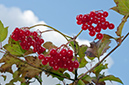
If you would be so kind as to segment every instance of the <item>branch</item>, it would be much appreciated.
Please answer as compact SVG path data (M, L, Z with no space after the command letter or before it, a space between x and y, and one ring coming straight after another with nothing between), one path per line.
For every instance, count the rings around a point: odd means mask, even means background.
M86 74L90 72L96 67L102 63L110 54L116 50L127 37L128 35L129 37L129 31L122 40L120 44L119 44L110 51L105 57L94 66L85 73L78 78L79 79L80 79L86 75Z

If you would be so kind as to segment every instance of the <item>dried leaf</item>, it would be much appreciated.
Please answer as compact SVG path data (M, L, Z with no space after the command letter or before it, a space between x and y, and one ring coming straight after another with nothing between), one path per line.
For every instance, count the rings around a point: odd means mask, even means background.
M25 82L26 77L27 78L31 78L30 79L40 74L42 71L42 70L38 68L42 67L40 65L41 62L39 62L38 58L32 57L33 56L26 57L27 62L28 61L29 58L30 60L28 64L26 61L24 61L22 60L17 57L13 56L9 54L7 54L3 56L1 60L0 58L0 63L4 63L0 68L1 72L10 72L11 70L11 74L12 72L14 79L10 82L15 82L21 80L19 81ZM13 64L16 64L17 68L18 68L13 74L12 69L13 68L11 68ZM20 78L21 73L22 75Z
M87 49L85 53L87 57L88 55L88 58L92 60L93 59L96 57L100 57L102 55L109 49L109 45L111 41L107 39L108 40L102 41L100 40L96 42L91 42L90 45L92 45L88 48ZM92 59L92 57L93 57L93 58Z

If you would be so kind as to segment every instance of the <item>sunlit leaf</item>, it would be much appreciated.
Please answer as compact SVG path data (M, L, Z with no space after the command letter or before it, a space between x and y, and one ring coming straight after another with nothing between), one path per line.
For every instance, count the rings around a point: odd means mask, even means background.
M85 84L81 79L79 80L77 85L85 85Z
M13 55L15 55L20 56L24 54L21 49L19 45L15 44L7 44L3 46L3 47Z
M123 83L119 78L112 75L109 75L104 77L100 79L99 78L99 82L102 82L107 80L111 81L115 81L120 83L123 84Z
M0 42L1 42L6 39L8 32L8 27L4 27L3 23L0 21Z
M102 70L107 69L108 69L108 64L101 64L95 68L92 72L96 74L96 76L98 76Z
M116 4L116 6L111 8L113 10L123 15L127 15L125 14L129 13L129 0L114 0L114 1Z
M82 58L80 63L79 61L79 68L85 67L88 62L87 62L85 58ZM78 60L80 59L79 57Z
M81 61L81 58L84 58L85 54L86 49L87 51L88 46L84 45L81 45L79 48L79 52L78 53Z

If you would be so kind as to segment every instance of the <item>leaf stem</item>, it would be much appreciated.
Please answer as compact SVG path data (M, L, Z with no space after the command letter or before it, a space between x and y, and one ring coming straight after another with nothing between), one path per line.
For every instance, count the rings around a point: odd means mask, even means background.
M69 36L64 34L58 30L48 25L44 24L38 24L30 27L29 26L30 29L38 26L44 26L50 28L55 31L62 35L62 37L63 35L68 42L68 39L66 38L72 38Z
M83 30L81 30L75 37L75 39L80 35Z
M96 67L102 63L108 56L116 50L127 37L128 35L129 37L129 31L122 40L122 42L112 49L104 58L95 65L85 73L78 78L79 79L80 79L86 75L86 74L90 72Z

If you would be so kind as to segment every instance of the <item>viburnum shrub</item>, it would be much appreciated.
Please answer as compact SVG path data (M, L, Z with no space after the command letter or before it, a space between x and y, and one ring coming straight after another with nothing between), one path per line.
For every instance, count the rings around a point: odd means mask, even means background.
M8 40L8 43L3 46L2 47L2 42L6 39L8 31L8 27L4 27L3 23L0 20L0 34L3 36L0 36L0 52L3 53L3 57L0 60L0 71L1 73L6 72L8 72L12 74L13 78L10 82L5 85L14 85L14 83L18 81L23 85L30 85L28 84L35 82L30 79L35 78L41 85L43 84L42 79L42 72L46 73L44 75L55 77L62 81L64 85L106 85L107 80L111 81L115 81L120 83L123 84L123 83L119 78L114 76L115 75L106 75L103 70L108 69L108 63L105 62L107 57L117 49L126 38L129 34L123 35L122 34L123 27L126 21L129 16L128 10L126 10L126 3L124 6L119 2L121 1L117 1L117 6L112 8L110 8L125 16L123 17L121 22L117 28L116 30L115 28L116 28L114 24L109 20L106 19L109 15L108 11L98 10L85 14L80 14L76 16L77 24L81 25L81 29L76 36L71 37L48 25L44 24L39 24L29 27L15 28L13 32L11 34ZM49 41L45 41L43 37L42 38L42 34L48 32L52 32L50 31L55 31L63 36L67 41L68 42L61 45L62 46L57 46L52 43L54 42ZM93 36L97 36L93 40L93 42L90 42L90 46L85 45L87 44L79 45L77 39L80 34L87 29L89 34L93 39ZM110 30L115 29L116 33L117 37L114 37L109 34L103 34L102 31L107 29L111 29ZM114 39L117 43L116 47L109 51L105 56L103 54L107 51L110 47L111 39ZM44 26L50 28L50 29L43 31L38 30L34 31L29 30L35 28L33 27ZM81 75L78 70L81 68L86 68L86 69ZM13 71L12 67L15 63L17 70ZM97 59L98 59L98 61L94 66L92 62ZM5 81L6 79L6 75L1 75L0 73L0 76L4 78ZM65 82L64 79L71 80L71 82ZM74 74L74 78L70 76L72 75L70 74ZM103 55L103 59L99 58ZM60 83L56 85L61 85ZM124 2L127 3L127 1ZM52 34L51 37L53 37Z

